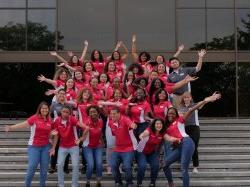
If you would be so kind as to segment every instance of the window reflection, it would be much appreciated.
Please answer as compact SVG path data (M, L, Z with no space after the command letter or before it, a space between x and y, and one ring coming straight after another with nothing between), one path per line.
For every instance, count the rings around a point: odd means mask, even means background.
M0 18L1 16L0 23L0 49L3 50L11 50L9 51L16 50L25 50L25 34L26 30L25 19L25 10L0 10Z
M177 4L179 8L197 8L195 7L201 8L205 8L205 0L177 0Z
M250 25L250 9L237 9L236 17L237 19L237 30L238 46L238 50L250 50L250 29L249 31Z
M137 35L137 48L141 50L167 50L165 49L174 50L175 48L175 12L174 8L176 3L172 0L164 1L166 0L158 0L157 3L154 3L150 0L136 0L138 1L130 0L124 1L120 0L118 3L118 36L119 40L124 40L131 48L131 38L134 33Z
M10 117L14 118L19 117L26 117L32 114L36 111L36 108L39 103L44 100L50 102L51 98L44 95L44 92L49 88L48 85L39 83L36 78L39 74L43 74L48 77L53 77L54 71L54 67L55 67L53 63L34 63L16 63L18 64L10 63L0 63L0 77L1 81L0 88L0 117Z
M199 112L200 116L212 117L234 117L236 114L235 108L236 104L235 79L235 62L208 62L204 63L201 71L198 75L199 79L192 83L192 92L194 96L195 101L199 101L203 99L207 96L211 94L215 91L221 92L223 98L219 101L205 107ZM196 63L188 65L194 65L195 67Z
M36 7L37 9L37 7L40 8L56 8L56 0L28 0L28 6L29 8L33 7L32 8Z
M73 4L72 1L66 0L59 0L58 3L58 8L59 12L58 21L59 31L63 34L64 38L62 42L66 49L77 50L81 50L83 47L83 41L87 39L89 42L89 50L96 48L100 50L110 50L114 48L115 44L115 27L114 23L115 19L115 15L114 0L107 0L103 1L97 0L75 0Z
M250 111L250 99L249 101L250 93L249 81L250 79L250 62L245 62L247 63L239 63L239 113L241 117L249 117Z
M25 8L26 6L26 0L1 0L0 3L0 7L3 8Z
M199 45L198 48L204 48L205 46L205 10L203 9L182 9L178 10L178 43L182 43L185 44L186 48L196 49L196 44L202 44L201 46Z
M208 49L214 49L212 50L221 49L225 49L232 50L235 48L234 45L234 10L232 9L208 9L207 12L207 31Z

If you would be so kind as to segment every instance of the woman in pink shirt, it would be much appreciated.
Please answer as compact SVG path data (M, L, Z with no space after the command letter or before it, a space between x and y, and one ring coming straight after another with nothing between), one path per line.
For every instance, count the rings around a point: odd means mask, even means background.
M49 105L45 102L41 102L38 107L36 113L30 117L25 121L14 125L9 125L5 126L5 131L7 132L18 129L22 129L30 127L31 135L28 144L28 167L25 179L25 186L30 187L34 175L37 169L38 165L40 165L40 186L42 187L46 186L47 174L48 169L49 165L50 155L54 155L56 143L54 141L52 149L49 140L50 134L52 130L52 121L49 115Z

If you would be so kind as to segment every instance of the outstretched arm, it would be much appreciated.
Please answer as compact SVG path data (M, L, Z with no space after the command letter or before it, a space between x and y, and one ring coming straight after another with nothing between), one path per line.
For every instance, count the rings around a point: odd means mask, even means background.
M198 79L198 77L192 77L188 75L185 77L186 78L174 84L172 88L172 91L174 91L182 87L190 82L194 81Z
M54 56L63 63L68 64L68 63L64 58L59 55L58 54L57 52L53 51L52 51L49 53L53 56Z
M178 48L177 52L172 56L174 57L178 57L180 53L184 50L184 44L181 44Z
M185 120L190 116L192 112L198 109L206 104L210 102L213 102L221 98L221 94L216 92L214 94L208 97L207 97L203 100L199 102L193 107L188 110L183 116L184 120Z
M196 68L196 72L199 72L201 69L203 61L203 59L206 53L206 50L204 49L200 49L202 50L198 51L198 57L199 55L198 62Z
M142 139L149 136L149 134L150 134L148 130L147 129L143 131L139 136L140 139Z
M6 125L5 128L5 132L8 132L13 130L20 129L28 128L29 126L28 122L26 121L13 125Z
M81 60L82 62L86 59L85 58L87 52L88 46L88 42L86 39L84 42L84 48L82 52L82 54L80 58L80 62Z
M132 37L132 57L134 62L137 62L138 58L138 55L136 49L136 36L135 33Z
M129 51L128 50L125 44L123 44L125 43L121 41L121 45L123 48L125 52L122 56L121 59L124 60L128 58Z
M36 78L41 82L45 82L54 86L54 87L58 86L56 84L56 81L51 79L46 78L45 76L41 74L41 75Z

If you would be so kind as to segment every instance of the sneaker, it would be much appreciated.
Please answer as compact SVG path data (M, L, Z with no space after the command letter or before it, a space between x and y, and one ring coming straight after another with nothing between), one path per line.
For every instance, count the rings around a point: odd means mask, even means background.
M115 183L115 187L122 187L124 185L121 183Z
M155 187L155 183L150 183L149 187Z
M86 183L85 187L90 187L90 182L86 182Z
M199 173L198 170L198 168L196 167L194 167L192 172L196 174Z

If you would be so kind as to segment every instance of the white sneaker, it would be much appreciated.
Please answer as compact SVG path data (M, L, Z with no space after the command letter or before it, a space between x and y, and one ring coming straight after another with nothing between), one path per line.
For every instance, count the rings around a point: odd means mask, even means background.
M196 174L199 173L198 170L198 168L196 167L194 167L192 172Z

